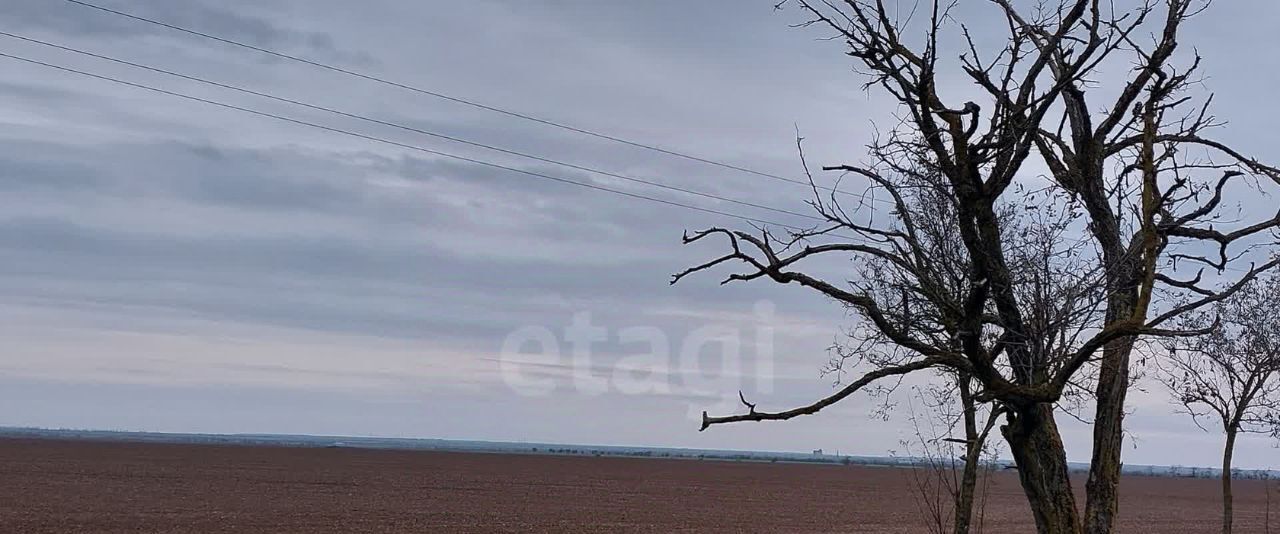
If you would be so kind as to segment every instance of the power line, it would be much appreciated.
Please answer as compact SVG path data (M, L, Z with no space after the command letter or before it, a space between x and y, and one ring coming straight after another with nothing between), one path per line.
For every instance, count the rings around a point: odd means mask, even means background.
M560 166L683 193L812 220L824 223L830 222L818 216L730 198L611 172L503 148L431 131L313 104L185 74L133 62L37 39L0 31L0 35L61 50L200 83L354 119L399 129L449 141Z
M96 10L304 64L476 108L668 155L812 188L855 197L861 202L869 201L890 204L890 202L804 181L721 162L605 134L465 99L257 46L79 0L65 0L71 3ZM0 31L1 35L134 67L301 106L521 157L694 195L819 221L826 221L815 216L681 188L523 153L298 101L143 65ZM390 144L474 163L657 202L795 230L803 230L798 227L621 191L463 157L334 128L204 99L5 54L0 55L5 57L232 109Z
M253 109L167 90L151 86L5 53L0 52L1 57L140 89L286 122L421 152L483 166L522 174L534 177L620 195L628 197L742 220L758 224L771 225L795 231L807 231L807 229L777 222L645 195L615 189L595 184L581 182L565 178L454 154L324 125ZM849 237L829 234L838 237Z
M476 159L399 142L379 137L314 123L172 91L0 52L1 57L175 97L295 124L470 163L628 197L766 225L771 225L802 232L808 229L782 223L625 191ZM111 61L214 85L303 106L395 127L418 131L411 128L286 99L150 67L19 36L0 31L0 35L16 38ZM424 131L422 133L553 163L575 167L571 164L566 164L474 143ZM741 202L716 196L652 183L656 186L737 203ZM834 233L828 235L845 239L862 239ZM1240 268L1225 267L1225 271L1246 272ZM764 206L756 206L785 213L789 212ZM1080 244L1088 239L1084 238L1074 241ZM592 171L608 175L603 171ZM623 175L618 178L631 179ZM798 216L814 217L802 214Z
M117 10L81 0L65 0L68 2L107 13L158 26L249 50L386 85L471 107L626 145L710 165L807 187L813 187L830 192L857 196L852 193L825 186L818 186L806 181L752 169L618 137L519 112L488 105L471 100L442 93L317 61L304 58L191 29L173 24Z

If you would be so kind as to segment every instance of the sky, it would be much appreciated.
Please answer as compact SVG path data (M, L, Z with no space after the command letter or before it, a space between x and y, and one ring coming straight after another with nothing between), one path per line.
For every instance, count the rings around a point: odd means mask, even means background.
M671 274L724 253L721 244L681 245L684 231L745 223L725 216L617 195L252 115L0 57L0 425L184 432L362 435L797 451L816 449L873 455L901 451L911 432L909 396L899 395L888 419L875 416L878 400L858 395L818 415L782 423L726 425L698 433L700 411L735 412L740 388L764 409L791 408L831 393L834 378L821 372L849 319L837 304L800 289L764 283L719 285L723 272L668 285ZM881 94L866 92L837 41L793 25L804 20L795 10L774 10L772 1L651 2L322 0L99 0L103 5L437 92L780 176L803 177L795 137L815 164L859 163L874 132L891 123L893 107ZM247 51L56 0L8 0L0 11L1 31L588 167L794 211L804 211L809 192L792 184L622 145ZM1280 57L1241 52L1275 47L1280 4L1220 2L1188 28L1183 42L1203 54L1218 116L1231 122L1220 136L1248 153L1268 155L1280 109L1255 105L1270 99ZM646 196L791 224L805 220L515 157L160 75L0 36L2 52L434 150ZM1132 396L1126 462L1209 466L1218 462L1221 437L1178 415L1158 385L1144 381ZM1248 436L1236 448L1239 467L1277 467L1275 442ZM1070 460L1088 461L1090 428L1066 418L1061 422ZM839 276L843 264L816 267Z

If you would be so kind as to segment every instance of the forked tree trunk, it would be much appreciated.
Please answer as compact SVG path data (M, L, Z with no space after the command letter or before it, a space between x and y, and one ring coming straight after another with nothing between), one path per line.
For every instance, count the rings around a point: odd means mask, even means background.
M1039 534L1080 534L1082 530L1079 515L1070 483L1065 449L1053 416L1053 407L1049 404L1037 404L1030 407L1014 409L1007 424L1001 429L1008 443L1018 468L1021 484L1030 504Z
M1222 528L1223 534L1231 534L1233 522L1233 506L1232 483L1232 475L1231 471L1233 451L1237 433L1236 429L1228 429L1226 442L1223 454L1222 475L1223 505Z

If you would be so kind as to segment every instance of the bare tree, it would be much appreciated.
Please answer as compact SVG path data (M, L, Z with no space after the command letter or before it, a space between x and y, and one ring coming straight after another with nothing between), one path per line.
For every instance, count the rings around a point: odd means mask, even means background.
M907 453L918 464L912 473L917 500L926 518L929 532L939 534L965 534L982 532L987 491L995 451L988 439L1003 409L993 405L982 414L983 408L973 398L971 377L944 371L943 381L915 388L914 394L921 402L922 412L917 412L913 402L909 415L915 438L901 442Z
M975 381L970 373L942 367L937 374L941 380L916 388L916 396L922 401L926 414L910 413L916 439L903 444L920 454L927 470L913 472L920 501L932 521L931 528L938 532L969 533L972 529L980 473L987 482L982 466L989 436L1004 408L976 399ZM918 241L941 268L935 289L950 293L952 299L959 299L969 273L948 268L962 265L966 254L955 207L945 193L945 178L919 146L914 151L891 155L902 175L905 200L923 215L917 218ZM1003 230L1021 235L1014 253L1018 277L1039 278L1053 261L1057 239L1076 215L1051 207L1027 216L1005 208L998 214ZM931 305L912 290L912 280L902 278L884 259L872 258L859 264L860 286L897 311L903 320L912 320L913 310L929 310ZM851 359L857 364L869 358L877 365L891 365L901 360L893 344L875 327L849 331L853 346L836 347L836 356L827 370L843 376ZM815 203L819 211L839 210L838 199L829 204ZM1096 299L1098 284L1077 284L1094 293ZM877 390L881 395L893 392L894 387ZM1054 313L1038 306L1041 315ZM803 158L802 139L796 142ZM1083 306L1075 310L1088 310L1097 306ZM923 320L933 325L937 319L929 318Z
M1213 416L1226 435L1222 462L1223 534L1231 534L1233 521L1232 458L1238 433L1266 433L1280 438L1280 317L1276 317L1276 307L1280 302L1280 277L1271 276L1249 283L1229 299L1216 303L1212 308L1184 316L1177 321L1186 329L1214 328L1203 337L1165 340L1164 345L1168 353L1162 364L1162 380L1185 410L1203 430L1201 417Z
M1203 333L1170 327L1171 320L1219 301L1280 262L1253 249L1280 225L1280 214L1230 222L1220 216L1227 197L1280 181L1280 172L1207 136L1217 124L1204 100L1188 95L1200 60L1193 56L1175 66L1180 27L1201 7L1192 0L1149 0L1127 12L1099 0L1039 2L1025 10L1006 0L982 2L1005 33L1002 44L982 47L945 4L890 6L882 0L790 0L808 16L806 26L822 27L841 40L869 83L898 101L901 125L871 145L867 164L823 167L856 178L863 190L814 186L813 207L828 223L782 236L761 227L748 232L715 227L684 236L686 244L725 238L730 252L675 275L674 283L693 273L729 265L740 266L724 282L763 280L808 287L854 310L868 336L892 347L859 356L860 375L831 395L799 408L714 417L704 414L702 427L744 421L783 420L819 411L882 379L941 367L974 377L977 402L997 401L1008 410L1001 431L1014 458L1040 533L1109 533L1114 531L1124 412L1134 341L1142 336L1188 336ZM1094 444L1083 519L1070 488L1065 452L1055 420L1054 404L1094 366ZM854 259L859 277L833 283L811 267L832 255ZM939 71L965 79L981 99L954 106ZM1222 289L1209 289L1187 268L1197 265L1220 272L1238 268L1239 275ZM1100 105L1086 91L1101 84L1103 71L1126 73ZM930 224L954 224L959 231L958 247L930 235ZM944 71L944 47L957 59ZM1043 177L1029 163L1033 158L1049 170ZM919 172L922 157L937 179ZM875 209L869 198L888 202L888 210Z

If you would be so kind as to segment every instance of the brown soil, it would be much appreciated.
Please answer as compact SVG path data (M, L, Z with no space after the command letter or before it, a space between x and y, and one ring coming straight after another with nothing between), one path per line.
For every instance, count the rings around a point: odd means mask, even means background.
M295 448L138 444L76 441L0 440L0 531L29 533L218 532L703 532L927 532L913 489L913 470L841 466L644 459ZM1129 477L1122 482L1122 533L1214 533L1219 527L1218 482L1211 480ZM999 473L990 487L984 533L1031 532L1030 516L1013 473ZM1237 532L1263 532L1265 494L1259 481L1238 481L1236 490ZM1273 532L1280 532L1280 496L1273 505Z

